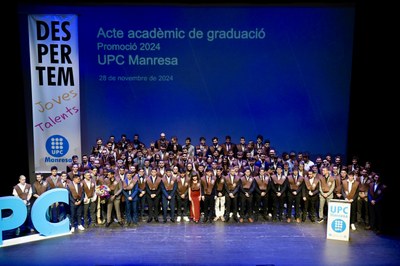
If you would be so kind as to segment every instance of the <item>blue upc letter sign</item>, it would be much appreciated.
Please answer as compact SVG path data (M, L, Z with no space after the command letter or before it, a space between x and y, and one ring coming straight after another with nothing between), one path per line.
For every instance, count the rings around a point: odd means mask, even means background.
M344 213L344 214L348 215L349 213L349 207L345 206L347 207L338 206L334 205L336 206L331 206L330 209L331 213L336 214Z
M46 218L46 213L50 205L57 202L61 202L68 203L68 190L61 188L56 188L47 191L40 196L35 202L31 210L31 216L32 222L35 228L41 235L48 236L61 234L69 232L69 218L57 223L51 223ZM27 208L21 199L13 196L8 196L4 197L0 197L0 246L3 242L2 235L3 231L17 228L22 225L27 217ZM8 217L3 218L1 212L7 209L10 209L13 213Z

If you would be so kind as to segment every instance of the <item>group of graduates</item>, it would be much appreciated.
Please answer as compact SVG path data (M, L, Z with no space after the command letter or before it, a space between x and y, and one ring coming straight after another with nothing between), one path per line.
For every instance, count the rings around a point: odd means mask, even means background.
M224 143L220 144L217 137L212 138L212 145L208 146L204 137L200 138L198 146L192 145L190 138L186 138L184 145L180 145L176 136L168 140L163 132L159 138L147 147L139 139L137 133L131 141L123 134L118 142L112 135L104 146L102 139L98 139L90 155L83 155L81 160L75 155L65 171L59 172L56 166L52 166L50 175L45 179L41 173L36 173L36 179L32 186L27 183L25 176L20 176L20 181L14 188L13 194L25 201L29 211L32 202L47 190L55 188L66 188L69 192L69 203L58 202L49 207L48 218L53 223L69 217L71 224L71 232L101 225L108 227L115 221L121 226L133 226L143 221L149 222L159 222L159 215L162 214L162 222L178 222L211 223L219 220L226 222L233 220L240 223L247 222L252 223L261 219L268 221L304 222L308 219L312 222L322 222L326 219L327 205L331 199L342 199L351 202L351 210L350 221L352 230L356 230L356 223L363 225L367 230L372 229L379 234L382 230L382 206L386 188L378 174L373 172L369 161L363 166L359 165L357 157L353 157L349 165L342 165L340 155L336 156L333 163L330 156L317 156L314 163L307 153L284 152L281 157L277 156L275 149L271 147L269 141L258 135L256 141L247 142L243 136L238 144L232 143L230 136L226 136ZM34 230L28 219L27 224L33 232Z

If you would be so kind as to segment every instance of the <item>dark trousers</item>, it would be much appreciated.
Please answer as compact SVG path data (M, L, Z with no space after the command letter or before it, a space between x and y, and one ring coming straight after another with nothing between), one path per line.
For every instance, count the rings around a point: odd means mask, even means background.
M212 195L204 195L204 204L203 202L204 210L204 218L207 219L212 219L212 218L214 211L215 206L214 203L214 196Z
M188 196L187 194L183 200L180 195L177 195L176 200L177 198L177 216L188 216L188 209L189 203Z
M273 198L272 196L273 202L273 207L274 205L273 212L273 219L277 219L281 220L284 208L284 200L285 198L283 193L279 198L276 194L273 194Z
M164 221L167 219L168 207L170 208L170 218L173 219L175 218L175 199L174 195L169 201L168 198L163 195L162 198L163 213L163 217Z
M146 201L147 197L146 194L141 197L139 197L138 207L139 207L140 216L143 217L145 215L145 211Z
M301 193L295 195L294 196L292 192L288 192L287 199L288 199L287 204L287 218L291 218L292 214L292 205L294 204L295 213L294 217L297 219L298 218L300 218L300 207L301 197Z
M316 220L317 210L317 204L319 201L319 195L317 194L313 196L306 195L306 200L304 203L304 208L302 216L302 220L305 221L307 217L307 212L309 216L312 222L313 222Z
M125 210L126 222L129 223L134 222L132 223L137 223L138 221L138 206L139 200L130 200L126 199L125 204Z
M370 224L371 228L376 231L382 231L383 221L383 209L382 202L376 202L375 205L372 205L369 201L369 206Z
M159 210L160 196L158 195L152 199L150 195L148 195L147 199L149 211L149 218L153 218L158 220Z
M235 219L237 219L237 206L238 198L237 194L232 198L230 197L228 193L227 193L225 197L226 205L226 215L225 213L226 218L229 218L230 212L232 212Z
M70 203L71 221L71 227L75 227L81 224L82 218L83 207L82 204L78 205L73 204L75 203Z
M85 226L89 226L89 224L91 224L95 223L96 219L96 208L97 202L94 202L90 201L90 203L86 204L84 204L83 209L83 214L84 218Z
M249 197L246 197L244 193L241 193L240 196L240 203L241 201L240 208L240 217L243 218L252 218L253 216L253 205L252 207L253 201L253 196L251 193Z

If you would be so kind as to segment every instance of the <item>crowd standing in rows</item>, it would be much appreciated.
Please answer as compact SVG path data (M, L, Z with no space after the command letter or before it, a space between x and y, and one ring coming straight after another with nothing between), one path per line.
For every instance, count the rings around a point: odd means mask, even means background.
M163 223L172 222L212 223L217 221L228 222L251 223L259 221L310 222L323 222L326 217L328 202L332 199L342 199L351 202L351 210L350 221L352 230L357 230L356 224L380 234L382 230L383 220L382 208L386 187L381 181L380 175L372 170L370 161L361 165L355 155L349 164L344 164L340 155L333 156L329 155L317 156L312 161L310 154L301 152L283 152L279 157L277 152L263 136L257 136L256 141L247 141L243 136L236 145L228 135L222 144L217 136L213 138L210 146L202 136L194 146L189 136L183 145L179 143L177 137L167 139L165 133L161 133L159 138L147 146L139 138L136 133L131 141L123 133L118 141L113 135L104 143L102 139L98 138L90 153L72 157L72 163L62 170L53 165L50 175L46 177L41 173L36 173L36 181L31 185L26 182L26 176L20 175L18 184L14 186L13 195L22 199L30 212L30 205L48 189L63 188L69 190L69 203L59 202L49 207L47 219L52 222L57 222L69 217L71 224L71 232L82 231L86 228L102 226L108 227L114 222L122 226L136 226L141 222L158 222L161 214ZM28 216L25 226L35 232ZM20 234L21 227L16 230L16 235Z

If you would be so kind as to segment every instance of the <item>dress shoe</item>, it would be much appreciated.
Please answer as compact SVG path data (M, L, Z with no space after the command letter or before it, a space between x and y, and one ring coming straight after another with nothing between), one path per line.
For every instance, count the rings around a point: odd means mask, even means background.
M154 222L157 222L158 224L159 220L158 218L153 219L156 221Z
M353 224L355 223L351 224L351 228L354 232L356 229L355 224Z
M109 227L111 224L111 222L107 222L105 226L105 227Z
M173 223L175 223L175 219L173 218L172 217L170 221Z
M148 218L147 220L147 224L148 223L152 222L153 218Z

